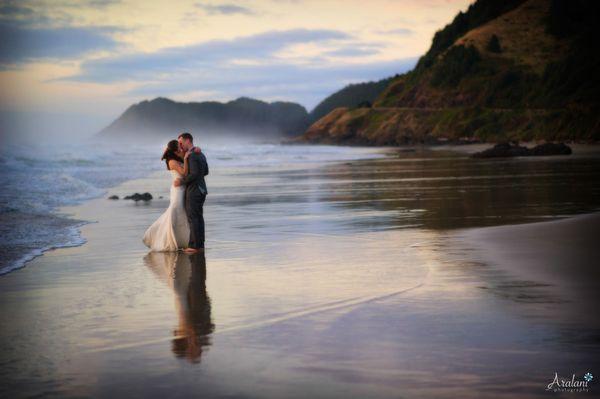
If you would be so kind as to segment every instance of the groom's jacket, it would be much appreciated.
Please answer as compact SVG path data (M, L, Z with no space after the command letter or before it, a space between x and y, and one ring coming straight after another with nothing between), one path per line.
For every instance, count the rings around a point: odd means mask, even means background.
M206 195L207 193L207 189L204 176L208 175L209 171L208 164L206 158L202 152L199 153L193 152L188 157L189 170L188 174L182 179L186 185L186 193L190 194L198 192L198 193Z

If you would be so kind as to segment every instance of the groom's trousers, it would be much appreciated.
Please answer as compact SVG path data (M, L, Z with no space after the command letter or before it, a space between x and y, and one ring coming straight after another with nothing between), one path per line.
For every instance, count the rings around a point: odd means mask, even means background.
M203 214L203 206L207 195L194 190L192 193L188 192L186 196L185 205L190 231L189 244L187 245L191 248L204 248L205 240L205 230Z

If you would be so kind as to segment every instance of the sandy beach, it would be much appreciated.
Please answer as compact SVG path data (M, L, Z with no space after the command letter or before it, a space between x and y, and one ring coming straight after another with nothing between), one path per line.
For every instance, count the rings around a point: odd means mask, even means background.
M524 206L535 204L539 210L522 217L520 207L500 209L502 217L479 212L477 197L454 203L445 192L458 193L457 184L473 196L490 190L480 185L484 178L458 179L441 166L450 163L458 170L469 161L456 154L437 163L417 152L409 155L315 165L277 165L256 171L243 168L212 168L206 205L207 247L205 256L150 253L140 241L144 231L168 205L168 175L163 171L116 186L109 193L120 195L150 191L156 198L147 204L101 198L60 210L77 219L91 221L80 229L86 244L47 252L21 269L0 277L1 335L1 397L231 397L248 398L365 397L374 398L419 397L547 397L546 387L556 372L568 375L597 370L600 363L597 319L587 310L598 305L597 246L593 243L600 227L599 213L539 222L569 206L578 206L576 213L591 213L596 197L588 197L589 203L555 205L551 210L542 201L548 192L538 187ZM476 169L484 173L488 164L510 170L512 164L480 162ZM572 189L591 190L587 173ZM538 174L537 166L528 160L519 164ZM406 196L397 190L417 190ZM432 165L426 170L417 165Z
M595 261L600 255L600 249L596 244L597 237L600 236L600 212L539 223L492 227L484 229L471 229L457 236L470 243L479 254L482 261L524 281L524 291L534 286L545 289L546 293L555 296L557 300L569 304L561 307L551 307L551 312L565 312L562 317L576 319L597 329L600 320L592 316L599 299L599 291L600 274ZM537 300L535 292L522 292L523 301Z

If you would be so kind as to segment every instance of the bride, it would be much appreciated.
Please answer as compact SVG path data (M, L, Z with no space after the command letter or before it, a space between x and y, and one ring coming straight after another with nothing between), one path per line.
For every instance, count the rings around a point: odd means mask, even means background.
M177 187L171 184L170 193L170 201L169 206L165 212L147 229L143 237L143 243L153 251L176 251L180 248L184 248L188 245L190 230L184 204L185 196L185 185ZM188 164L187 160L189 153L185 153L179 145L178 140L171 140L168 144L161 159L165 161L168 169L172 176L172 183L176 180L186 175L188 171Z

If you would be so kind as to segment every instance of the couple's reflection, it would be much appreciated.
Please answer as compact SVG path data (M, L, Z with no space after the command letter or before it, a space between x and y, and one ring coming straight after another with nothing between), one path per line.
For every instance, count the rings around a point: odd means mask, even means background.
M206 291L206 261L203 253L191 255L173 252L150 252L144 258L145 264L164 281L174 289L175 297L175 306L178 314L179 322L177 328L173 331L172 350L177 357L186 358L191 362L196 363L200 362L201 356L204 348L210 345L210 334L215 330L211 318L211 303Z

